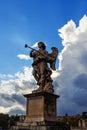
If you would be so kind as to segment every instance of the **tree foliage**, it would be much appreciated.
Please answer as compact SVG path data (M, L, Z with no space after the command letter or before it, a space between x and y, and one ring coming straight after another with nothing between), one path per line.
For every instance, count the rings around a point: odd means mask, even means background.
M4 129L8 129L10 126L15 125L16 122L15 117L16 116L10 116L7 114L0 113L0 127L2 127Z

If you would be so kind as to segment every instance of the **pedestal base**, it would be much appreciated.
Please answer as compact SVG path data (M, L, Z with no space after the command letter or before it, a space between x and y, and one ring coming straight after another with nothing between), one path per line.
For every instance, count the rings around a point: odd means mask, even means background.
M18 123L16 127L15 125L12 129L13 130L70 130L70 129L67 125L57 121L51 122L45 121L47 122L32 122L22 123Z
M11 130L69 130L69 128L64 124L60 122L58 122L57 118L56 103L56 99L59 98L59 95L57 95L45 92L37 92L39 93L34 93L23 95L25 96L27 100L26 115L25 120L21 122L19 121L16 126L13 126Z
M52 94L45 92L38 92L40 93L35 93L24 95L27 99L27 105L26 116L26 120L24 121L29 122L33 122L37 121L35 122L44 121L53 121L55 120L56 122L56 114L57 116L56 112L57 114L56 103L56 99L60 96Z

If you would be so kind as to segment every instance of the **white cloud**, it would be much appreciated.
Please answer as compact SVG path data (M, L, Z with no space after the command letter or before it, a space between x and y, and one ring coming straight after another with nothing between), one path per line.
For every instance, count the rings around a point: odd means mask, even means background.
M27 60L31 59L29 55L22 54L19 54L16 56L20 59Z
M60 113L68 113L68 112L72 114L76 113L80 113L84 111L86 111L86 101L84 104L84 99L80 96L82 91L82 95L86 95L85 90L81 91L82 88L79 88L79 81L81 81L80 84L85 87L86 85L87 87L87 83L85 80L87 80L85 77L86 77L87 73L87 67L86 69L87 64L86 60L87 56L87 21L87 17L85 14L81 20L80 19L79 25L77 28L76 25L74 21L72 20L71 20L65 25L60 29L58 31L61 33L59 34L62 39L62 43L64 47L60 54L59 59L59 66L60 74L58 77L57 81L59 85L58 92L59 93L61 97L60 98ZM84 77L81 75L85 75ZM80 102L82 103L80 106ZM83 82L84 79L85 82ZM73 107L75 109L72 109ZM76 81L78 82L75 82ZM77 99L79 100L76 100ZM71 107L72 105L72 108Z
M21 114L21 110L23 112L25 110L25 106L27 106L23 103L25 103L24 101L25 97L24 99L23 95L26 94L33 92L31 91L37 88L35 87L37 87L34 79L32 75L32 68L29 68L25 66L24 69L24 71L22 72L17 72L13 77L15 78L8 80L2 80L0 86L0 112L3 112L8 113L8 112L12 114L13 110L16 114L16 111L19 111Z
M25 108L22 106L18 104L14 104L14 106L12 103L12 106L8 107L7 108L3 107L0 106L0 113L3 113L4 111L5 114L10 113L13 115L20 114L22 113L11 113L10 111L16 110L19 109L21 111L25 111Z
M76 26L74 22L72 21L74 20L70 20L69 22L60 29L58 31L61 33L59 34L60 36L63 40L62 42L63 46L64 46L68 44L72 44L70 43L73 42L77 40L76 33ZM73 32L73 33L72 34L72 32Z
M7 74L0 74L0 78L2 79L3 78L14 78L14 75L9 74L5 75Z

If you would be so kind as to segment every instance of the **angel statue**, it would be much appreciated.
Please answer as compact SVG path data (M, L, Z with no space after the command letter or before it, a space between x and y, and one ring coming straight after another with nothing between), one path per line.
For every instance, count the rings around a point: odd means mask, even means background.
M56 70L55 65L58 53L58 49L55 47L50 48L52 49L52 53L48 53L48 50L47 52L46 47L44 43L42 42L38 42L38 50L36 50L30 47L26 44L25 47L28 47L32 49L30 53L30 57L34 58L33 59L32 68L33 66L33 75L37 83L37 84L39 87L38 89L33 91L33 93L45 91L51 93L55 92L54 91L52 83L53 81L51 77L52 71L52 70Z

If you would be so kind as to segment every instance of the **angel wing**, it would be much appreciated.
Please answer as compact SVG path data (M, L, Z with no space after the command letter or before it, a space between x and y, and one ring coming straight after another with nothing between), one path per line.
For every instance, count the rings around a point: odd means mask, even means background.
M48 54L50 55L48 56L52 58L48 61L50 64L50 68L54 70L56 70L55 63L56 65L56 61L58 54L58 49L55 47L50 48L52 49L52 53Z

